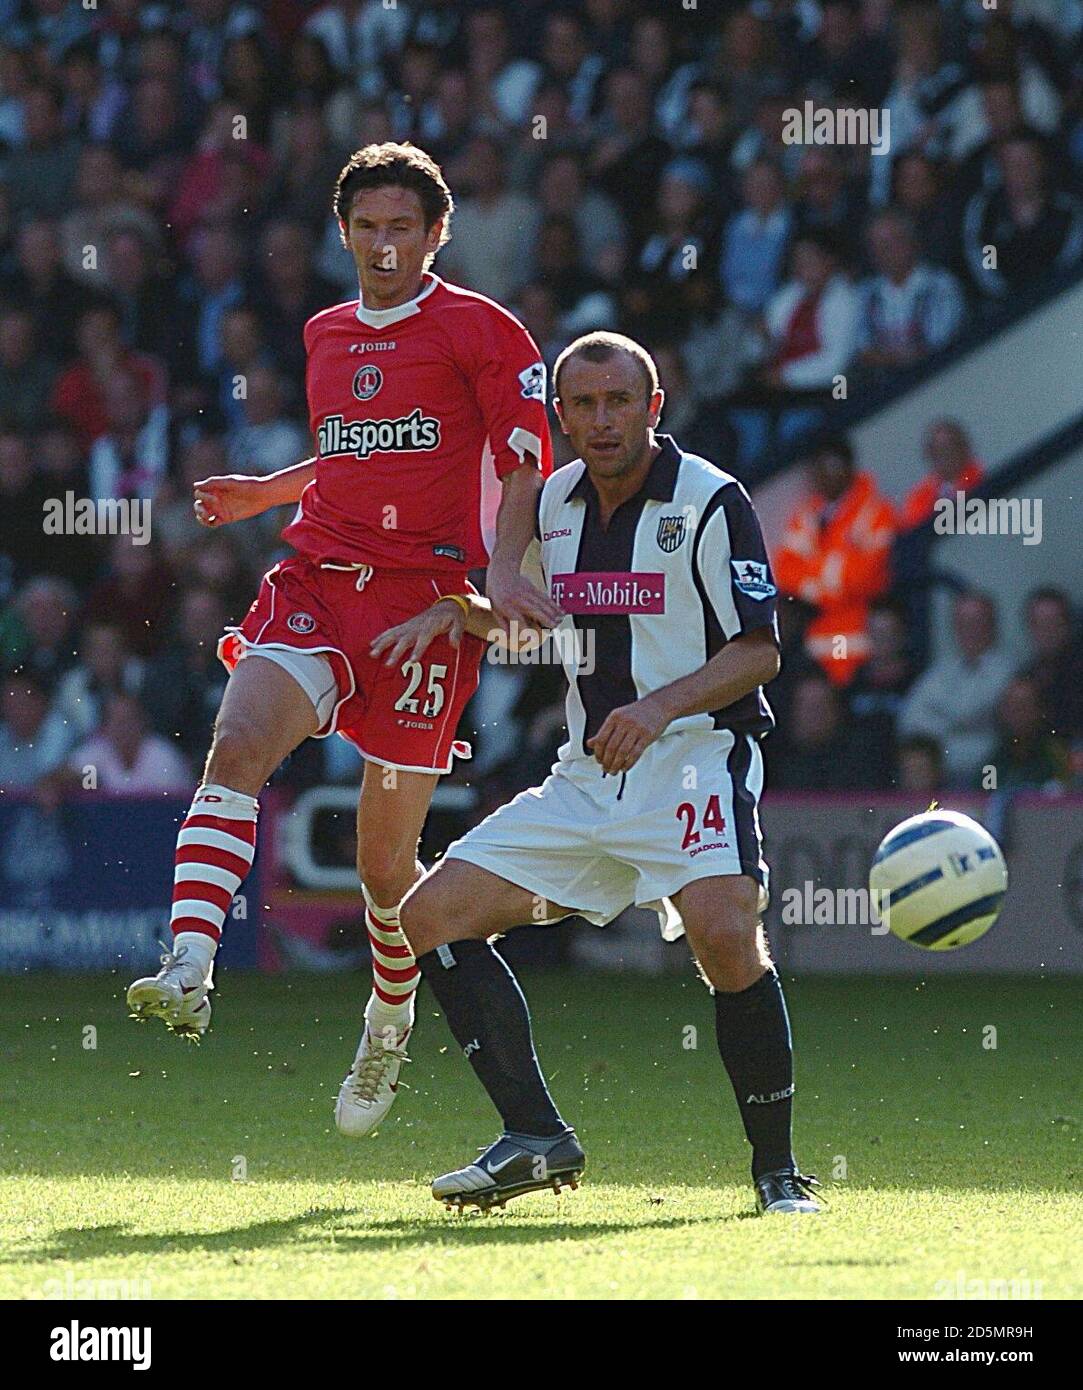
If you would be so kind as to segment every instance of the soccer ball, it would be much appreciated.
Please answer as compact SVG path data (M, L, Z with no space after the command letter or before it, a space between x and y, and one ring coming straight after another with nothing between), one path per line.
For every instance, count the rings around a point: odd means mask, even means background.
M1000 847L987 830L967 815L935 808L904 820L883 838L873 859L869 882L887 925L898 938L925 949L949 951L978 939L995 923L1007 886L1007 869Z

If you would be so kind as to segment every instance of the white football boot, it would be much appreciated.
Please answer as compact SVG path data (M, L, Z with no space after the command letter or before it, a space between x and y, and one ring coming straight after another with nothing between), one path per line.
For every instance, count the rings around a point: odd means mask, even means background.
M156 975L139 978L131 984L127 992L127 1002L131 1016L139 1021L155 1018L161 1019L170 1031L189 1040L198 1042L207 1031L211 1016L209 992L213 987L213 963L208 967L206 976L198 963L187 959L187 948L182 946L175 952L166 950L161 959L162 967Z
M409 1061L406 1049L411 1030L407 1029L396 1038L390 1034L384 1039L374 1036L366 1024L354 1062L340 1088L335 1106L335 1123L339 1132L348 1137L364 1137L373 1131L387 1115L396 1098L402 1064Z

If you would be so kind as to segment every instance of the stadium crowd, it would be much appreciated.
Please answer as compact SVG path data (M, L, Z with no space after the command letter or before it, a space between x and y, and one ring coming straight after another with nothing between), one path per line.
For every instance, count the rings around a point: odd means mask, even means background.
M789 447L808 439L809 488L774 557L783 606L784 672L769 692L780 723L767 748L773 787L969 787L994 762L1003 786L1083 785L1083 645L1070 599L1052 587L1026 597L1030 653L1022 666L1000 646L996 608L981 593L956 596L952 653L926 666L925 612L897 578L901 549L941 496L981 481L980 450L950 418L926 422L926 479L905 499L887 500L831 425L833 384L890 385L1083 258L1083 117L1078 0L921 0L703 0L699 2L380 0L80 4L80 0L0 0L0 785L55 797L91 763L106 789L188 791L226 680L214 651L224 623L240 619L279 546L280 514L209 533L192 517L191 484L213 473L274 471L312 452L304 405L302 324L316 310L356 295L356 278L330 209L333 180L351 150L372 140L413 139L440 160L458 204L437 273L506 303L528 325L549 365L573 337L600 326L630 333L655 353L668 398L663 427L754 486ZM495 802L549 766L559 724L559 669L486 667L472 713L478 759L459 773ZM890 112L891 156L872 157L867 146L786 143L784 113L810 102ZM44 504L67 496L151 502L150 537L43 534ZM280 775L295 783L357 778L356 754L338 739L306 746Z

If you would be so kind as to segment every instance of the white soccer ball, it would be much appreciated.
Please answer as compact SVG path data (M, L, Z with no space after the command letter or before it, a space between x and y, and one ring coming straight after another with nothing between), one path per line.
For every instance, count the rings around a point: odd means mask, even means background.
M995 922L1007 887L1007 868L999 845L984 827L963 813L936 808L902 821L882 839L870 869L870 888L893 935L923 949L952 950L980 938Z

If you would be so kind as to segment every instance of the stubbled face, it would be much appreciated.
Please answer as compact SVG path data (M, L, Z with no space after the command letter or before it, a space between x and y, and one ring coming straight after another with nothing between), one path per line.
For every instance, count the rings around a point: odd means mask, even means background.
M420 196L411 189L389 185L360 191L354 196L343 234L357 268L363 303L371 308L390 308L408 301L417 294L427 257L436 253L443 225L440 220L426 231Z
M558 418L577 455L584 460L593 478L618 479L639 466L650 446L649 431L656 425L664 397L661 391L649 396L641 367L628 353L618 350L599 363L574 356L561 367L560 397L556 403Z

